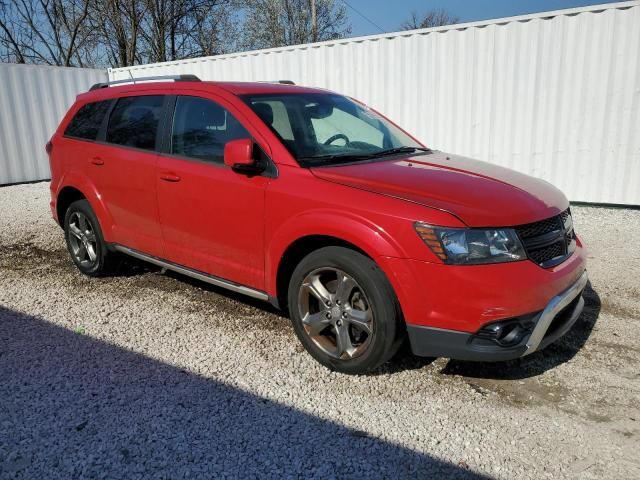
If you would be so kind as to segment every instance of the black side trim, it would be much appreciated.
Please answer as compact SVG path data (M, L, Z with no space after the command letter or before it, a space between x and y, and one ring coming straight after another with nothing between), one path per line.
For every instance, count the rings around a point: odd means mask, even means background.
M407 330L413 354L418 356L433 357L441 357L469 361L504 361L521 357L528 350L524 343L514 347L507 348L496 346L474 346L471 342L475 335L470 333L413 325L407 325Z
M118 99L115 98L110 99L111 103L104 117L99 130L97 136L95 140L98 143L106 143L106 134L111 115L116 104Z
M175 111L175 106L177 99L177 95L168 95L165 103L163 107L159 131L160 137L157 150L160 154L164 154L171 155L171 139L173 124L173 119Z

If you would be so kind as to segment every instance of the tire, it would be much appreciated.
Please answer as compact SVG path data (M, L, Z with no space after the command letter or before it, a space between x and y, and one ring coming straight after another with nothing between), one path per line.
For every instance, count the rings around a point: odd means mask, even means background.
M65 238L68 250L72 260L78 269L86 275L93 277L104 276L115 272L120 264L120 256L115 252L109 251L105 242L99 222L88 201L84 199L73 202L65 212L64 223Z
M392 288L384 274L374 261L356 251L342 247L325 247L310 253L296 267L291 278L288 291L288 305L295 332L304 347L318 362L332 370L350 374L364 374L387 362L396 352L401 343L403 330L400 308Z

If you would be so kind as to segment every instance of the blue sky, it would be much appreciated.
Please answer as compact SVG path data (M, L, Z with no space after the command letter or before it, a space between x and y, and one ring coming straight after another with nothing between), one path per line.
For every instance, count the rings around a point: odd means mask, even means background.
M380 27L386 32L399 30L399 25L408 18L413 10L420 12L435 8L443 8L453 15L459 17L464 22L511 16L537 12L577 7L588 5L608 3L604 0L599 1L579 0L436 0L346 0L347 4L352 6ZM352 36L360 36L380 33L382 32L347 6L347 10L352 24ZM344 0L335 0L341 2Z

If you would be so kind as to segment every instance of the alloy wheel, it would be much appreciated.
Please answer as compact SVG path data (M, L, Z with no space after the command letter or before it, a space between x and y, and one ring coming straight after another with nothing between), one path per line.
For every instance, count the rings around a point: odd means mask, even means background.
M362 355L370 345L374 330L374 315L366 294L354 278L339 269L328 267L323 267L313 271L306 276L301 285L298 298L299 311L306 334L322 351L334 358L348 360Z
M84 267L90 268L95 265L98 260L97 238L92 224L86 215L81 212L77 211L70 215L68 227L69 233L69 240L73 256L77 262Z

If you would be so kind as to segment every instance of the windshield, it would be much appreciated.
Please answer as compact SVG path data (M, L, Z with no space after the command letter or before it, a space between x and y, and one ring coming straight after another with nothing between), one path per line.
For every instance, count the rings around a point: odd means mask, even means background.
M362 161L400 153L411 153L419 150L428 151L405 133L378 114L346 97L334 94L316 93L290 93L288 94L267 94L242 96L242 98L263 121L268 125L303 166L316 166L347 162Z

